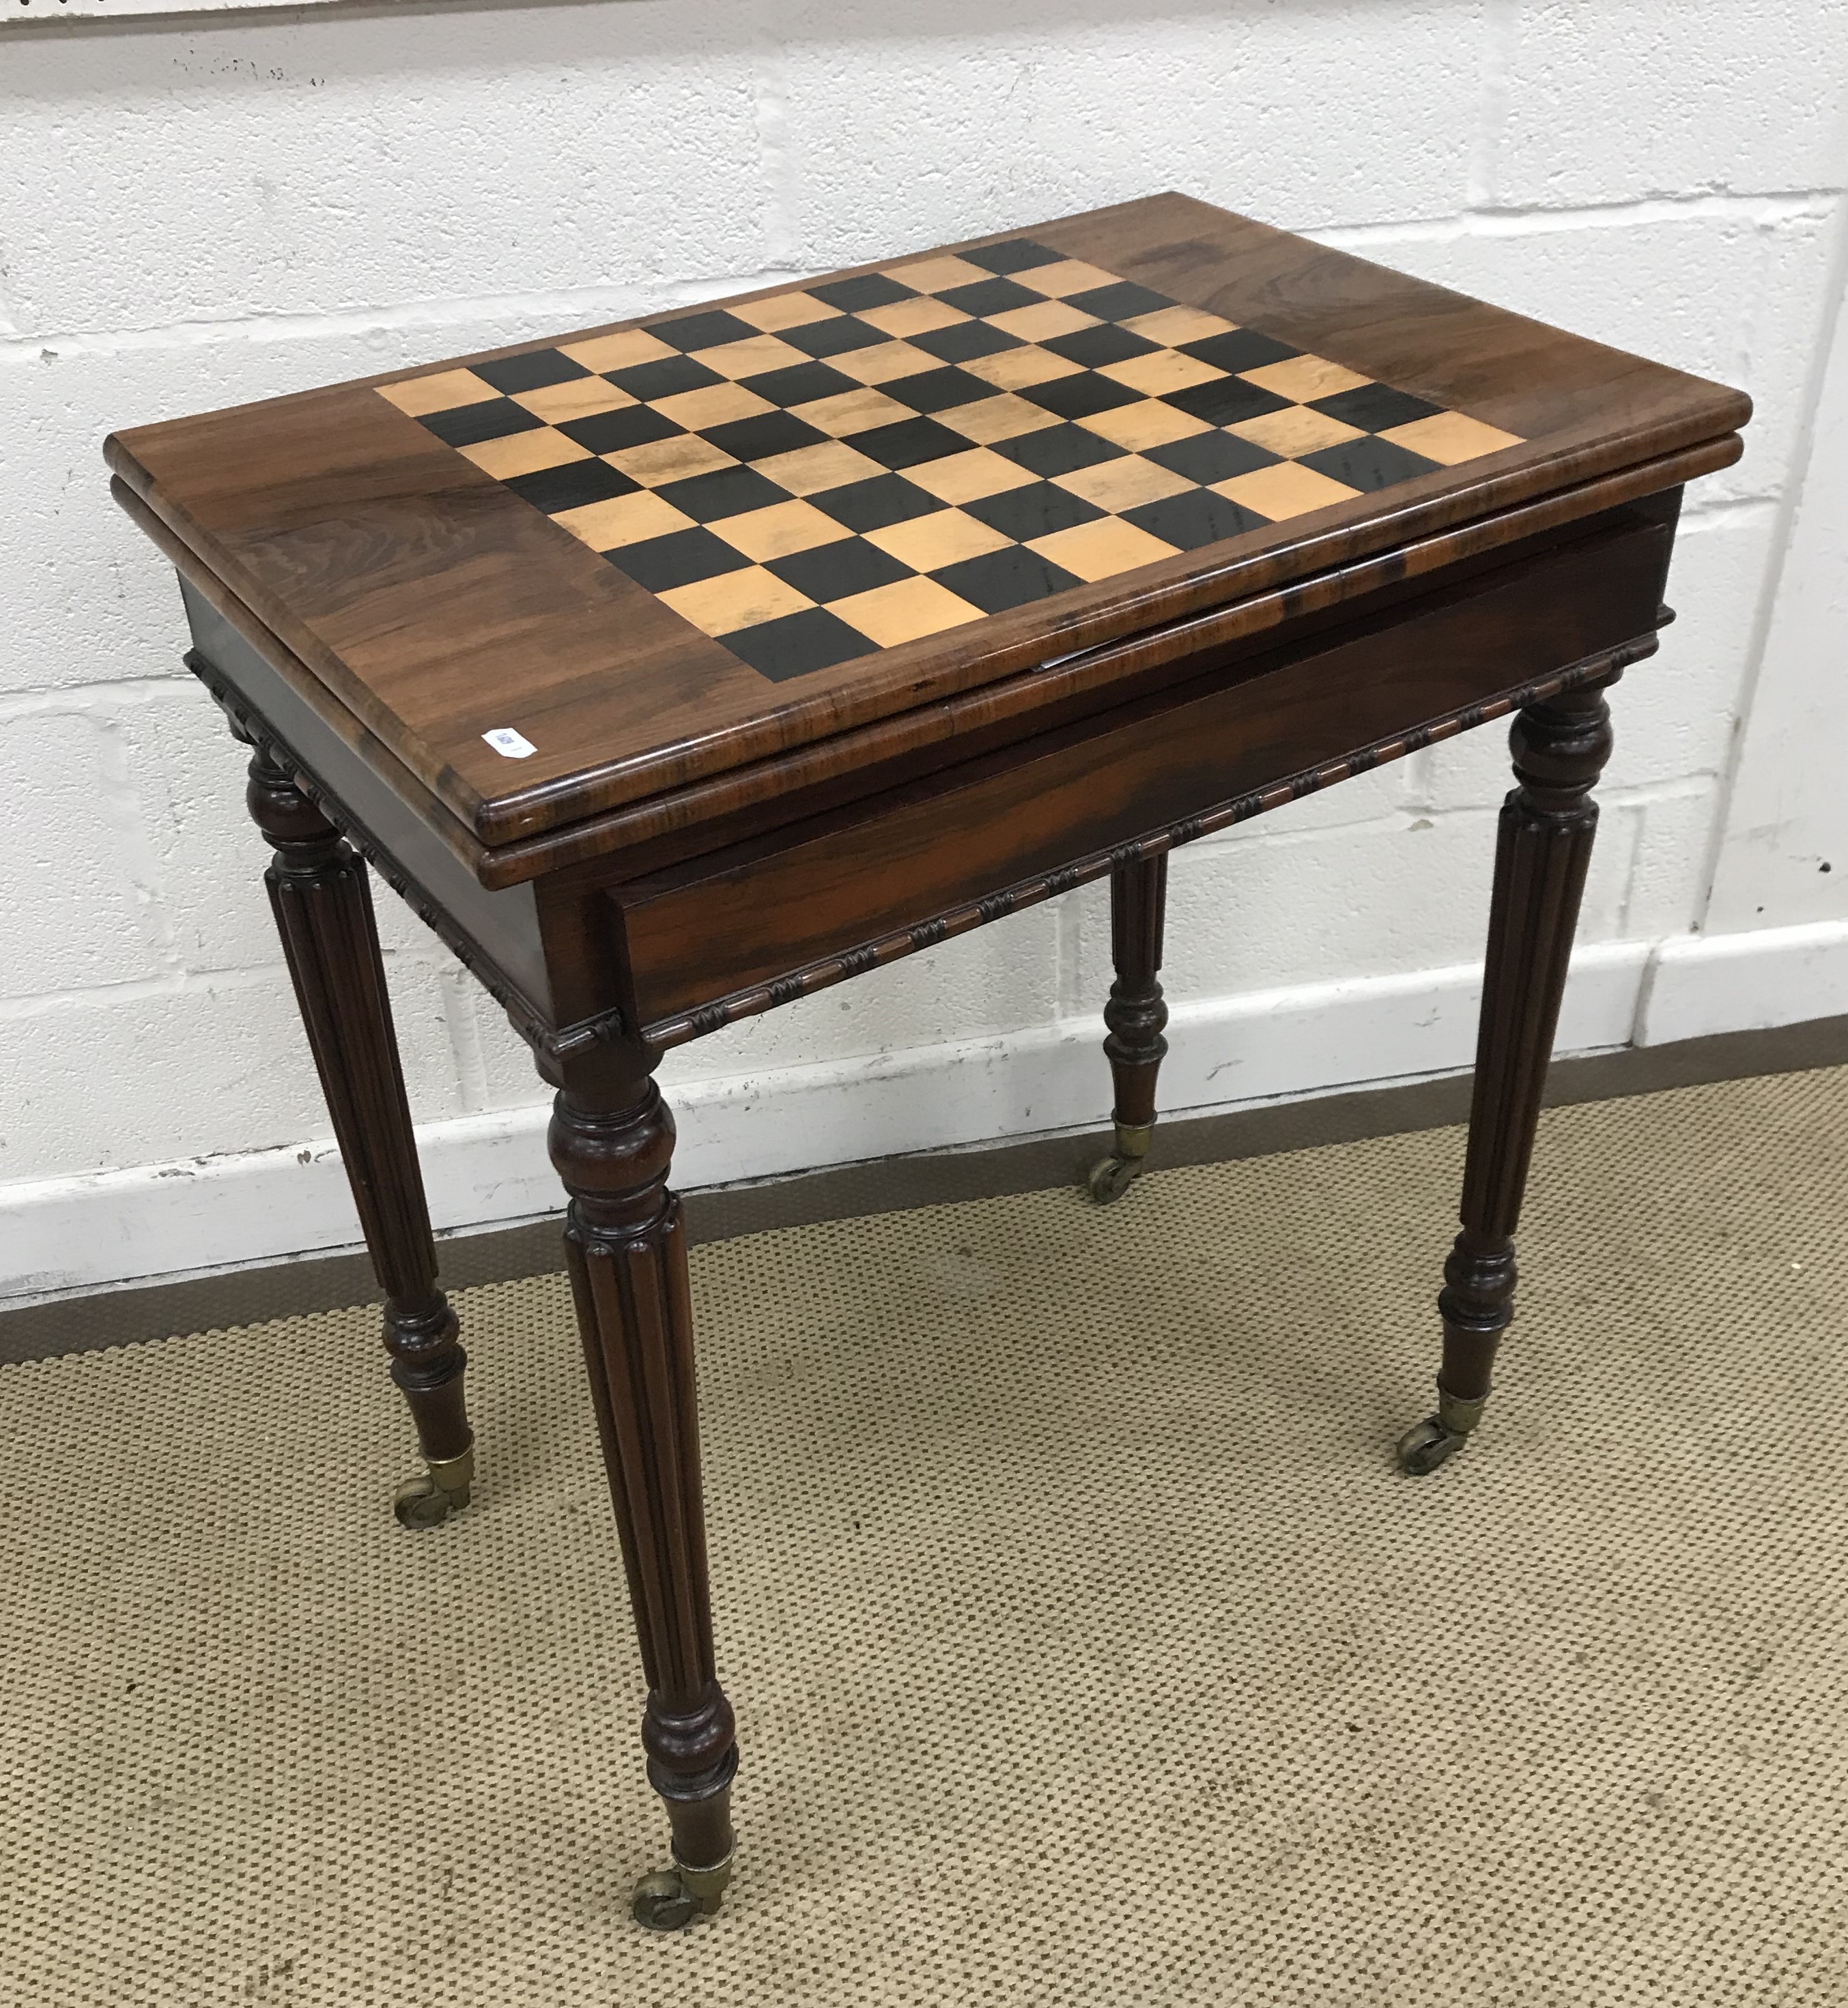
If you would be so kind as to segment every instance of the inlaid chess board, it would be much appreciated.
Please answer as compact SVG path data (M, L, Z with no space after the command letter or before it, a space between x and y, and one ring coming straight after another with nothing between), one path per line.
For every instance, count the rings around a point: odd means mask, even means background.
M380 394L764 677L780 681L973 621L1520 444L1520 437L1021 237L953 256L936 255L873 273L384 386Z

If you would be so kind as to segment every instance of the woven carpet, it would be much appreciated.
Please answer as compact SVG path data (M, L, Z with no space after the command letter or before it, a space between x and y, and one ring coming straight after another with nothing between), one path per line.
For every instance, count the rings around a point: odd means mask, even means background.
M1060 1190L816 1226L700 1247L694 1255L721 1666L741 1722L740 1871L724 1913L671 1939L631 1925L626 1890L665 1850L635 1745L640 1680L563 1281L546 1277L466 1294L484 1477L459 1523L410 1535L388 1513L408 1439L363 1310L0 1370L5 1596L0 1598L0 2000L41 2008L299 2003L349 2008L738 2008L805 2003L1798 2004L1848 2002L1848 1069L1566 1108L1545 1119L1524 1244L1521 1310L1483 1432L1459 1461L1417 1482L1393 1469L1391 1441L1428 1404L1437 1269L1450 1233L1461 1137L1437 1131L1153 1175L1108 1211Z

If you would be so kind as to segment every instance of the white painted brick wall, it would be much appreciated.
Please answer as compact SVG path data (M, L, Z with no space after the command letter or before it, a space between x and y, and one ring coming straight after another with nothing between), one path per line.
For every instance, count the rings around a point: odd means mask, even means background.
M1745 461L1694 494L1670 593L1683 617L1616 694L1619 744L1584 918L1591 956L1578 1037L1620 1038L1648 957L1701 922L1753 701L1780 669L1763 652L1843 279L1848 0L967 0L601 1L596 5L229 13L157 24L55 23L8 34L0 67L0 780L12 813L0 967L0 1214L112 1188L95 1173L308 1146L326 1127L273 942L235 748L178 661L183 635L171 577L108 500L97 446L108 430L690 299L1172 186L1752 391L1759 408ZM1467 1048L1457 970L1478 958L1505 746L1495 728L1197 847L1174 862L1168 975L1191 1038L1249 1020L1265 1093L1457 1062ZM1108 1101L1101 1059L1049 1059L1092 1041L1109 974L1106 902L1097 886L671 1056L665 1073L691 1100L705 1175L742 1175L842 1151L798 1115L863 1071L899 1143L1093 1119ZM414 1105L435 1140L541 1099L526 1054L473 985L387 894L381 913ZM1811 546L1840 550L1848 501L1838 482ZM1188 1059L1174 1073L1181 1099L1211 1099L1216 1069ZM454 1202L455 1218L530 1209L528 1198ZM93 1276L136 1274L148 1256L104 1252ZM217 1260L239 1253L234 1208Z
M1793 5L1786 0L1698 0L1685 6L1651 0L1544 0L1497 10L1507 62L1489 132L1496 156L1488 187L1498 205L1539 207L1630 203L1644 196L1681 197L1698 191L1765 193L1836 186L1848 19L1839 0Z

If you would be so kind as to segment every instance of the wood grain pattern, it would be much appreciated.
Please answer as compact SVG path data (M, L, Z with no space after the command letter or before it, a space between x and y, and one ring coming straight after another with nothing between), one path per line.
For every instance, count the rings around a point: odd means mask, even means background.
M1158 974L1162 961L1167 877L1167 852L1113 867L1111 876L1111 928L1114 977L1103 1013L1107 1034L1104 1046L1113 1083L1113 1122L1137 1130L1154 1122L1159 1069L1168 1048L1163 1032L1169 1016Z
M1255 655L1283 630L1301 634L1359 613L1382 611L1439 575L1449 582L1579 530L1627 503L1656 511L1671 525L1682 483L1735 460L1739 442L1729 438L1345 564L1308 578L1035 666L1032 670L595 816L554 833L466 854L484 884L505 887L549 871L604 859L619 875L635 875L763 829L882 790L1159 688L1191 673L1203 656L1237 648Z
M1329 506L1521 445L1517 437L1019 235L954 256L898 261L861 279L793 290L737 310L696 309L641 329L383 384L377 392L769 680L783 684Z
M667 1806L677 1861L698 1868L723 1862L732 1851L728 1794L738 1761L732 1711L716 1677L701 1486L692 1314L681 1206L667 1184L674 1138L673 1119L632 1045L554 1070L559 1090L550 1134L551 1156L570 1198L565 1247L649 1692L642 1730L650 1780Z
M301 790L416 915L478 978L529 1038L542 1037L548 1023L548 991L533 889L529 884L490 893L439 842L376 770L328 730L320 713L300 705L265 661L206 607L189 607L197 643L182 659L242 735L264 744Z
M349 714L330 705L313 675L223 583L204 571L167 526L119 481L112 484L120 505L179 568L189 605L210 609L210 634L194 613L195 638L224 676L226 630L240 663L235 675L250 702L279 725L285 705L291 741L328 749L314 764L324 790L338 773L375 777L403 810L376 809L370 820L379 836L412 814L488 889L518 889L545 875L595 864L619 876L635 876L728 841L889 787L1185 677L1207 650L1240 645L1255 652L1282 627L1297 631L1365 608L1382 608L1438 574L1451 579L1634 501L1673 522L1680 483L1737 458L1734 437L1644 465L1573 490L1333 568L1314 578L1057 661L1029 672L610 811L556 832L489 849L431 797L386 746ZM387 877L448 885L443 903L453 921L465 906L439 864L419 866L410 851L428 850L401 833ZM516 980L529 996L542 995L544 980L528 970ZM378 850L360 844L384 870Z
M1266 656L1209 670L1187 684L884 794L871 803L818 817L614 889L638 1016L655 1039L710 1002L889 935L920 913L935 915L1212 810L1241 794L1480 702L1552 668L1621 646L1654 630L1670 543L1666 529L1640 516L1560 550L1499 568L1473 584L1422 596L1398 611Z
M384 1295L384 1336L393 1378L408 1402L425 1458L442 1463L462 1456L473 1441L463 1399L466 1356L458 1340L457 1318L437 1284L434 1245L393 1026L365 864L302 791L266 743L254 741L247 797L251 815L274 852L265 883L372 1264Z
M1514 1244L1544 1087L1598 814L1591 793L1609 757L1613 739L1602 679L1521 709L1510 737L1518 785L1507 796L1500 816L1474 1093L1460 1212L1462 1228L1446 1263L1439 1305L1445 1329L1439 1389L1467 1403L1485 1399L1500 1336L1513 1317Z
M1652 634L1362 748L1336 761L1304 770L1123 845L1075 857L1069 863L790 972L771 982L735 993L696 1010L642 1028L651 1049L665 1050L895 961L1100 878L1122 867L1160 854L1280 808L1537 702L1646 659L1659 645Z
M614 394L518 348L405 380L347 386L124 434L110 445L119 497L186 578L198 673L264 748L252 802L278 850L278 914L363 1211L402 1327L392 1339L431 1455L465 1439L458 1347L434 1278L361 866L346 833L491 984L558 1091L551 1149L569 1197L567 1257L649 1690L642 1738L685 1876L639 1893L639 1916L715 1905L731 1861L735 1726L716 1669L704 1537L685 1240L668 1179L674 1132L650 1074L665 1048L1110 874L1117 979L1107 1013L1121 1147L1152 1115L1164 1013L1159 980L1163 873L1170 850L1515 709L1517 787L1504 812L1462 1234L1446 1271L1441 1416L1407 1439L1421 1469L1462 1441L1512 1305L1513 1232L1594 820L1588 794L1609 746L1600 688L1653 649L1682 483L1737 457L1744 398L1172 195L1034 228L1047 246L1181 302L1160 355L1123 359L1173 381L1202 311L1305 350L1221 376L1276 374L1268 479L1305 495L1335 400L1374 379L1443 408L1390 426L1452 464L929 636L869 624L879 652L771 681L509 488L565 448L439 416L536 393L547 425ZM756 372L795 312L784 287L735 303L758 330L728 361ZM776 503L744 556L766 573L817 525ZM1131 512L1160 499L1161 461L1085 478ZM943 309L913 295L870 306L915 346ZM724 414L745 409L733 391L708 384L662 392ZM653 358L661 339L614 331L589 354ZM512 726L538 750L506 761L480 735ZM1519 439L1468 459L1477 419ZM1059 313L1033 308L1034 341L1058 341ZM746 602L687 600L715 627Z
M1524 436L1524 445L1405 483L1391 497L1359 499L766 691L764 681L571 539L364 385L352 385L119 434L109 448L116 470L207 570L217 575L441 805L487 846L501 845L1017 675L1051 656L1091 649L1690 447L1717 447L1747 415L1740 394L1568 336L1174 195L1032 228L1046 243ZM542 749L529 763L501 761L480 734L512 723Z

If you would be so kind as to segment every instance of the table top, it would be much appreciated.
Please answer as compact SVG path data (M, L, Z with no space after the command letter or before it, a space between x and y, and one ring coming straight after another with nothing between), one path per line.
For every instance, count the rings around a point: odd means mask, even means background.
M327 706L342 711L482 844L529 837L883 720L897 722L1085 650L1730 434L1750 413L1743 394L1575 338L1188 199L1169 194L736 299L115 435L110 463L174 540L309 670Z

